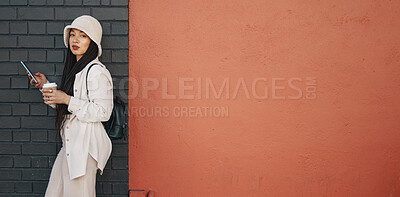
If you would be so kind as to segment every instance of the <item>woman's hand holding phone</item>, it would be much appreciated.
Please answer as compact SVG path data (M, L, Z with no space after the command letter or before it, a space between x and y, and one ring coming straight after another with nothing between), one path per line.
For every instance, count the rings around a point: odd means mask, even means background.
M31 84L40 89L42 89L44 83L45 84L47 81L47 79L44 74L43 74L39 72L35 74L34 74L36 79L38 82L39 83L35 83L35 82L29 74L30 73L26 72L30 80L30 84Z

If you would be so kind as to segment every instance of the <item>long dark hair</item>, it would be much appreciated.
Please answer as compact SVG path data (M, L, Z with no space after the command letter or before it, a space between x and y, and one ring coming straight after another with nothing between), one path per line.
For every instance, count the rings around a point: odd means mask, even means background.
M75 56L70 49L69 44L68 48L64 68L60 87L59 89L63 91L68 95L73 96L73 88L75 79L75 75L83 69L88 63L97 58L98 54L98 47L96 43L91 40L89 46L87 50L81 58L77 62ZM64 122L64 114L69 114L71 113L67 110L68 106L64 104L57 104L56 111L57 115L56 120L57 132L57 136L61 138L60 132Z

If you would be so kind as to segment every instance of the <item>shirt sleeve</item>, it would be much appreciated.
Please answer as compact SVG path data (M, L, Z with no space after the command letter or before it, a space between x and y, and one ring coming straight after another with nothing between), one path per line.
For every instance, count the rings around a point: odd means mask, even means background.
M112 112L113 106L113 84L109 75L108 71L100 66L93 66L88 75L88 88L89 92L88 96L90 101L83 99L78 98L71 96L69 104L67 110L73 114L75 114L78 119L85 122L101 122L109 120ZM87 83L85 81L81 83Z

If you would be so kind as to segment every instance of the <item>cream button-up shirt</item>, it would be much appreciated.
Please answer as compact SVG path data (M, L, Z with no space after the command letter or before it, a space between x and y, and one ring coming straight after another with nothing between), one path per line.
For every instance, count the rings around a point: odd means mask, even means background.
M97 58L91 62L81 71L75 75L74 88L68 107L68 111L72 113L69 121L63 127L65 143L63 145L66 151L69 172L72 179L85 175L88 155L89 154L97 161L97 165L101 175L110 156L112 148L112 144L101 122L109 120L113 107L113 84L111 74L103 64ZM89 95L87 95L86 86L86 74L91 64L95 64L90 70L88 77L88 85Z

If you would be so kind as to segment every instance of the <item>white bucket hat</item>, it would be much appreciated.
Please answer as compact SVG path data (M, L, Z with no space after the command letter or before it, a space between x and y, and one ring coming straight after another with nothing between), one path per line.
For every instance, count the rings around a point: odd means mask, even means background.
M69 39L69 35L70 29L75 28L80 30L86 33L90 38L93 41L97 44L98 48L98 57L100 57L102 53L101 41L102 35L102 29L101 25L98 20L91 16L87 15L82 15L74 20L71 25L67 25L64 29L64 43L67 48L68 48Z

